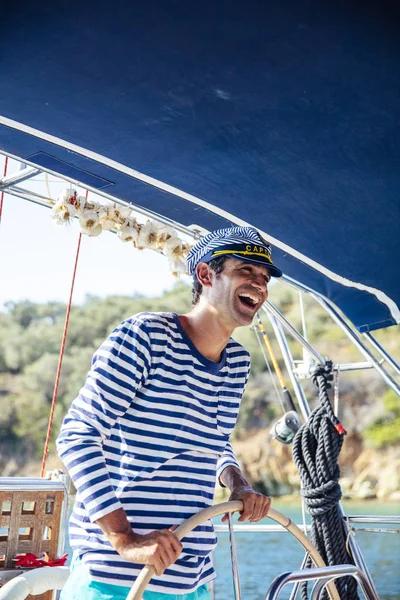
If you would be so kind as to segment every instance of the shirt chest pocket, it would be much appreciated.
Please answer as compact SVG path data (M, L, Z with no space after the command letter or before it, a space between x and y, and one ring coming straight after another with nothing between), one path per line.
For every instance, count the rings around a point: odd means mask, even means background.
M218 401L217 418L217 426L218 430L228 438L232 432L236 423L237 418L239 409L240 401L239 399L229 395L224 395L219 397Z

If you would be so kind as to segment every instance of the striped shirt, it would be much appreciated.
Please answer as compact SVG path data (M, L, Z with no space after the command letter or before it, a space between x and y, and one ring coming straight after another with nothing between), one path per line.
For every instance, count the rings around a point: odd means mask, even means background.
M172 313L140 313L121 323L96 352L84 386L65 417L57 443L59 453L69 471L77 490L75 505L70 521L70 539L82 562L88 565L93 580L130 587L144 566L124 561L112 547L95 520L123 506L134 532L142 535L157 529L169 528L212 504L217 476L229 465L238 466L228 439L236 421L239 405L249 373L249 353L239 344L230 338L217 364L201 355L184 331L177 315ZM215 577L209 556L217 542L211 521L200 525L182 540L183 550L177 561L167 569L161 577L154 576L147 589L172 594L187 594Z

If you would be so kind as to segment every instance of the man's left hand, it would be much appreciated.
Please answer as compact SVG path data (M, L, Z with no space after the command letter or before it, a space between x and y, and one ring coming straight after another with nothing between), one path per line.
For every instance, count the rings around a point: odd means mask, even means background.
M248 520L251 522L257 522L263 519L267 514L271 504L271 498L255 491L249 486L240 486L233 489L229 498L229 501L233 501L242 500L244 507L240 514L238 521L244 521ZM228 514L225 514L221 521L225 522L228 520Z

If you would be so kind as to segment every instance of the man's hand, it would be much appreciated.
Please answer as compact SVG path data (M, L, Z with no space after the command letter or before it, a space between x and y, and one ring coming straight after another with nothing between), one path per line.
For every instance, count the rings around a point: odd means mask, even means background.
M154 566L157 575L161 575L168 567L176 561L182 550L182 545L173 532L176 528L176 525L168 529L157 530L145 535L136 534L132 529L125 512L121 507L100 518L96 521L113 547L125 560L140 564L145 564Z
M128 561L141 564L152 565L155 569L157 575L162 575L165 570L177 560L182 550L182 544L170 529L156 530L146 535L139 535L132 532L133 535L122 536L115 540L114 547L118 552L122 558Z
M228 501L242 500L244 507L240 514L238 521L244 521L248 520L251 522L257 522L263 519L267 514L271 504L271 498L255 491L249 486L241 486L233 489ZM224 522L228 520L228 514L225 514L222 520Z
M229 466L222 472L221 477L222 482L232 491L228 501L242 500L244 507L240 514L239 521L249 520L251 522L258 522L266 516L271 504L271 499L264 495L253 490L241 473L235 466ZM228 520L228 513L222 519L223 522Z

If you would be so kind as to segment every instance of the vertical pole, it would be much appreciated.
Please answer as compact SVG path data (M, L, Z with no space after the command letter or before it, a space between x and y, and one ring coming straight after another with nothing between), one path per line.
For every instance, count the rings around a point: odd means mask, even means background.
M209 584L208 588L210 593L211 600L215 600L215 579L213 579ZM213 567L215 566L214 553L214 551L211 555L211 562Z
M2 191L0 195L0 225L1 223L2 211L3 207L4 195L4 191ZM6 177L7 173L8 165L8 156L5 156L4 167L3 173L3 177Z
M289 598L289 600L296 600L300 586L300 582L295 582ZM309 556L308 552L306 552L301 565L300 570L304 570L306 567L308 560Z
M233 524L232 513L228 513L229 540L230 544L232 569L233 580L234 594L235 600L241 600L240 583L239 578L237 557L236 550L236 546L234 536Z
M342 517L342 522L345 532L348 536L350 552L355 564L364 574L375 596L371 597L380 600L377 592L373 581L366 563L360 548L356 539L351 533L349 534L346 520L346 516L343 508L340 502L339 505L339 509L341 513Z
M65 488L65 491L60 520L60 531L57 550L58 556L62 556L64 552L65 543L66 535L66 530L68 517L69 507L69 500L71 480L70 476L64 473L57 476L60 482L61 481Z
M301 384L293 370L294 365L292 356L285 336L278 320L266 310L273 328L283 356L292 384L296 396L304 419L307 420L307 419L311 412L305 393Z

